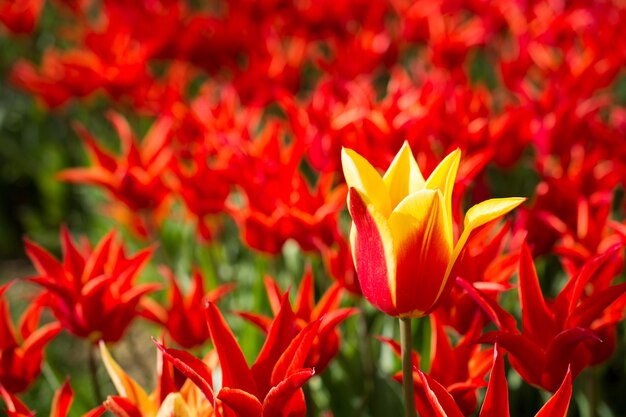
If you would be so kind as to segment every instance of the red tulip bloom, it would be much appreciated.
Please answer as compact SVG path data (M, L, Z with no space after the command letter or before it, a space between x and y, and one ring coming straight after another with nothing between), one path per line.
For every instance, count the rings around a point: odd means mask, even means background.
M358 311L354 308L339 308L342 291L340 284L335 283L326 291L316 305L314 301L313 273L308 269L302 279L296 297L295 309L293 318L294 324L299 330L314 322L320 321L318 334L306 360L303 366L314 368L317 373L322 373L340 350L340 337L337 326L344 320ZM288 295L283 293L277 283L270 277L265 277L264 282L271 308L275 317L281 312L281 299ZM272 320L268 317L254 313L240 312L239 315L256 325L267 334L272 324Z
M73 400L73 392L68 381L67 381L55 391L51 406L50 417L67 417ZM0 383L0 397L4 400L8 417L35 417L35 411L32 411L26 406L16 397L9 391L7 391ZM82 417L99 417L106 411L103 406L99 406L85 413Z
M159 284L145 284L135 285L135 280L152 253L152 249L146 249L131 257L127 257L123 246L113 231L103 238L93 250L87 243L80 248L72 239L67 229L63 228L61 232L61 238L63 249L63 262L58 260L40 246L28 240L25 241L26 251L39 275L28 280L44 288L44 303L49 307L64 329L81 338L85 338L94 343L101 339L107 342L115 342L120 339L132 321L139 313L139 304L143 296L159 288Z
M334 241L337 231L337 222L336 215L342 206L346 188L335 186L335 176L331 174L321 176L313 188L300 170L304 143L296 141L286 146L282 144L283 126L276 120L266 125L260 138L248 143L241 144L247 149L243 153L232 158L232 164L240 174L236 183L244 192L244 202L240 205L230 204L228 210L240 227L243 238L250 247L271 254L279 252L286 241L291 238L298 243L303 251L315 251L322 245L331 245Z
M15 393L25 391L40 373L43 359L43 351L45 347L61 330L61 325L57 322L49 323L39 327L38 326L43 305L37 300L31 304L23 314L16 330L11 320L9 306L4 294L11 284L0 286L0 385L10 392Z
M169 307L165 307L147 297L142 303L144 314L147 318L160 324L166 329L174 341L184 348L189 349L202 345L211 337L204 316L204 306L206 302L216 302L233 289L233 285L223 285L209 292L205 292L203 275L198 271L194 272L190 289L186 295L182 293L176 277L170 269L161 267L161 273L168 279L170 291Z
M419 391L416 395L416 409L421 417L462 417L469 414L461 411L455 400L436 379L418 370L417 375L421 383ZM503 355L497 345L494 347L493 363L486 394L478 417L509 417L508 386L504 366ZM566 417L572 393L572 383L571 374L568 370L555 393L538 412L534 417Z
M211 370L205 363L183 351L168 349L159 343L157 345L167 359L200 388L210 403L217 409L222 409L225 416L248 417L305 417L306 407L301 387L316 372L312 369L303 367L318 331L321 322L316 321L299 330L294 324L295 318L287 297L283 297L280 312L271 324L266 341L255 363L250 368L235 338L215 304L207 304L207 319L213 343L219 359L222 377L222 383L219 391L214 393Z
M116 201L123 203L131 212L135 224L139 232L149 232L160 219L164 214L171 190L165 185L164 174L174 155L168 145L171 123L170 118L160 118L139 145L126 120L118 113L110 113L109 118L119 136L122 147L122 155L118 157L103 149L87 130L77 125L77 130L83 140L95 166L87 168L76 168L65 170L59 174L59 178L70 182L97 185L106 189Z
M0 20L11 32L19 34L27 34L32 32L38 22L40 14L44 4L44 0L0 0Z
M605 360L609 357L615 346L615 324L623 318L626 300L623 296L626 291L626 283L611 285L612 279L622 266L622 261L615 247L586 263L579 273L571 278L553 302L549 303L543 298L529 248L524 245L521 252L519 271L519 294L522 313L522 332L518 330L515 318L470 284L461 279L457 280L482 307L498 327L498 331L488 333L482 338L483 342L497 343L510 353L510 363L526 382L553 392L557 389L569 368L575 378L583 369Z

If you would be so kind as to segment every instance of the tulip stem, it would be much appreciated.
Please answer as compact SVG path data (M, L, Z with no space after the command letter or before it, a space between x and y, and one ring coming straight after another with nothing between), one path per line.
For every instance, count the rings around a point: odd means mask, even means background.
M103 403L104 399L98 377L98 361L96 357L96 347L92 345L89 345L88 350L88 362L90 374L93 393L96 403L101 404Z
M402 359L403 391L404 391L405 407L405 413L406 417L417 417L415 404L413 374L412 351L411 318L400 318L401 353Z

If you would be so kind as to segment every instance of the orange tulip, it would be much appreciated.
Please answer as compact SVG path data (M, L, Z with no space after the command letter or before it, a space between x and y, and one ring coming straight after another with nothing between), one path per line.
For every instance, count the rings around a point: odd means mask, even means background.
M349 187L348 207L353 220L351 235L351 245L357 273L364 296L377 308L390 315L402 318L419 317L430 313L449 287L447 283L451 271L472 230L505 214L523 202L523 198L489 199L470 208L465 217L463 231L455 244L453 234L452 205L452 192L461 155L459 150L450 153L425 180L406 141L382 178L369 162L352 150L342 149L343 172Z

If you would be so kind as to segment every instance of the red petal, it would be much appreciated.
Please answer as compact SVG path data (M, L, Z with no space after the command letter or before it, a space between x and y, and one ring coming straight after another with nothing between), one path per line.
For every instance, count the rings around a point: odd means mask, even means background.
M0 383L0 395L4 401L8 412L17 414L19 416L33 416L36 414L31 411L13 394L4 388L4 386Z
M169 361L195 384L202 392L210 403L214 403L214 395L212 385L212 376L211 369L204 362L187 352L175 349L167 348L153 337L153 341L166 359Z
M433 414L438 417L463 417L463 415L459 409L453 398L444 387L428 375L420 371L417 371L422 383L422 385Z
M82 254L77 249L66 226L62 226L61 231L61 241L63 253L63 265L66 270L70 271L71 275L75 277L81 277L85 266L85 260Z
M280 357L298 333L298 329L296 323L296 319L289 302L288 293L283 296L280 310L271 325L265 342L256 360L251 369L257 384L261 398L271 387L271 375Z
M118 396L109 396L104 403L104 407L109 411L119 417L143 417L141 412L138 407L126 398Z
M517 322L515 318L501 307L494 301L487 297L470 283L459 277L457 277L456 282L459 286L466 290L468 293L485 313L494 323L498 328L498 329L512 333L518 333L517 326Z
M396 316L397 312L393 302L388 278L387 262L382 237L375 221L358 191L350 187L349 194L349 208L357 231L355 245L353 249L353 255L357 268L357 274L363 294L370 303L387 314Z
M222 372L223 387L238 388L257 396L257 387L253 375L248 366L245 358L235 338L215 304L211 303L207 303L206 312L207 321L213 343L218 354L219 359Z
M546 364L545 353L530 340L524 336L517 334L513 334L497 331L499 332L490 332L484 335L479 341L481 343L495 343L496 339L499 346L509 352L509 361L526 382L536 385L541 386L541 376Z
M54 397L52 401L50 417L66 417L69 411L73 398L73 394L72 390L68 381L66 381L60 388L55 391Z
M45 325L33 332L23 343L22 347L25 356L40 352L48 342L58 335L62 329L61 323L56 322Z
M281 417L285 416L296 417L304 417L306 414L306 407L303 396L300 391L300 396L296 396L303 384L307 382L315 373L313 369L306 369L297 372L291 375L270 390L264 400L263 405L263 417Z
M272 323L272 319L263 315L245 312L233 312L257 327L264 332L267 333Z
M547 341L553 338L556 334L557 330L554 315L548 308L543 297L530 250L525 243L521 248L519 270L519 295L522 314L522 333L532 339L540 341Z
M261 417L263 413L263 406L256 397L251 394L241 390L223 387L218 394L218 398L228 407L232 409L238 417Z
M483 404L480 412L479 417L509 417L508 385L504 367L503 354L500 353L496 342L494 348L493 363Z
M11 320L10 312L8 304L2 297L0 300L0 350L16 347L18 344L16 337L15 330L13 324Z
M573 328L565 330L557 335L550 343L546 352L546 366L544 379L541 385L546 389L550 391L556 390L563 375L570 371L570 365L575 376L580 372L582 365L579 361L585 361L585 358L578 357L576 348L582 343L588 341L602 342L600 338L591 330L583 328Z
M295 310L296 316L305 320L309 320L312 319L311 315L314 304L314 298L313 275L310 267L307 267L299 287L295 303Z
M271 377L271 384L274 385L296 371L300 370L303 366L318 331L320 323L318 320L307 325L292 341L280 357L273 370Z
M281 301L283 297L283 294L275 280L269 276L264 276L264 283L266 291L272 312L274 316L278 315L281 308Z
M566 417L572 393L572 382L569 368L561 385L557 391L539 411L534 417Z
M35 267L40 274L45 276L49 276L57 280L65 281L65 272L60 262L56 259L48 252L40 246L25 238L24 243L26 252Z
M593 321L600 317L603 311L607 308L626 292L626 283L622 283L605 289L591 296L584 301L571 313L566 322L567 327L579 326L582 327L589 327Z

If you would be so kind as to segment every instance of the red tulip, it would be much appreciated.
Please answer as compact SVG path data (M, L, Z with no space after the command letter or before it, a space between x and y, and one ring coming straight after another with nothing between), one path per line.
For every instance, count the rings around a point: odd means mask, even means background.
M320 323L316 339L305 361L304 366L314 368L317 373L322 373L340 350L340 337L337 327L342 321L358 311L354 308L339 308L342 291L338 283L333 284L322 296L316 305L314 301L313 275L309 268L302 279L296 297L294 321L293 325L298 329L302 329L312 323L319 321ZM270 277L265 277L264 282L271 308L275 317L281 312L281 299L288 294L283 293L277 283ZM268 317L254 313L240 312L239 315L256 325L267 334L272 324L272 320Z
M518 330L515 318L470 284L461 279L457 281L477 301L498 327L498 331L488 333L480 340L493 343L497 340L500 346L509 352L511 364L526 382L555 392L569 368L573 379L585 368L607 359L614 347L615 323L623 318L625 301L622 296L626 291L626 283L611 285L612 279L621 268L622 262L615 247L586 263L577 275L571 277L554 301L549 303L543 298L529 248L525 246L521 250L519 278L519 295L522 314L522 332ZM589 286L592 291L587 295L584 288Z
M78 183L91 184L105 188L116 201L123 203L130 212L137 231L145 233L151 231L163 216L167 206L170 192L164 181L164 174L170 163L173 155L168 145L168 139L172 121L168 118L160 118L139 145L126 120L118 113L110 113L109 118L120 138L123 154L119 157L104 150L85 128L77 125L77 130L85 143L95 166L87 168L74 168L63 171L58 175L62 180Z
M0 3L0 20L11 32L19 34L27 34L33 31L38 21L44 4L44 0L2 0Z
M204 344L211 337L204 316L204 308L205 302L216 302L233 289L233 285L223 285L209 292L205 292L203 275L198 271L194 272L190 289L187 294L183 295L179 287L177 278L170 269L163 267L160 272L167 278L171 290L170 295L169 307L165 307L147 297L142 303L144 310L143 315L164 327L174 341L184 348L190 349Z
M159 343L155 342L166 358L195 383L214 407L222 407L226 416L251 417L305 417L306 407L301 387L315 373L313 369L303 367L320 325L320 321L313 322L299 331L294 324L294 315L286 295L282 300L280 312L271 324L266 341L254 364L250 368L235 338L216 306L209 303L207 309L207 319L213 343L219 359L222 376L221 390L214 394L210 368L205 363L183 351L168 349Z
M421 417L461 417L465 415L456 404L454 399L438 381L417 369L417 374L421 382L420 391L416 396L416 407ZM509 417L508 386L504 366L503 355L497 345L494 347L493 363L486 394L478 417ZM569 369L555 393L537 413L534 417L566 417L572 392L572 384L571 375Z
M126 256L124 248L113 231L103 238L93 250L88 244L80 248L74 243L67 229L63 228L61 232L61 240L63 248L63 262L59 261L40 246L28 240L25 241L26 251L39 275L28 279L45 289L44 302L49 307L64 329L81 338L85 338L94 343L101 339L108 342L114 342L120 339L132 321L139 313L139 304L142 297L160 287L156 284L133 284L138 275L152 253L152 249L146 249L131 257Z
M0 287L0 385L10 392L15 393L25 391L39 375L44 357L43 351L45 347L61 330L61 325L57 322L49 323L39 327L38 326L43 305L39 299L32 303L23 314L18 325L19 333L15 328L11 320L9 306L4 294L12 283Z

